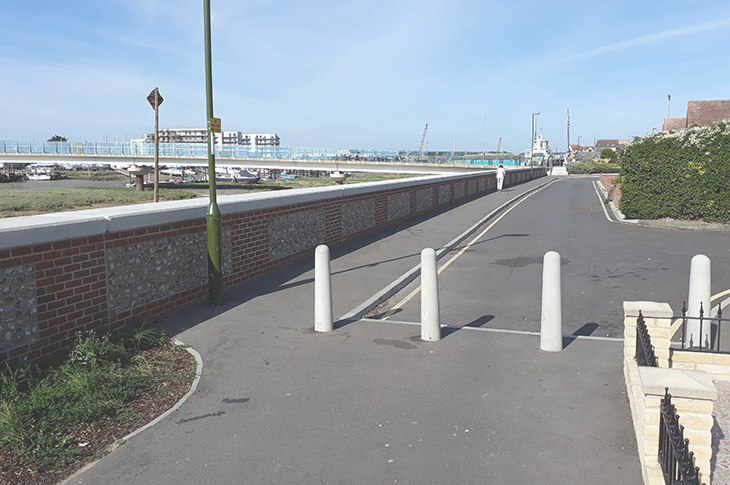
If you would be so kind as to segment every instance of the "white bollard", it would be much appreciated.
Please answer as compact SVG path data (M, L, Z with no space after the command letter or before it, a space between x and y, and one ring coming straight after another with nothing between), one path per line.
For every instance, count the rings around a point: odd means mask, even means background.
M687 317L695 317L688 318L685 330L685 348L710 347L711 331L711 263L709 257L700 254L693 257L691 261L689 290L687 304ZM702 329L700 331L700 322L699 318L700 303L702 303L703 315Z
M319 245L315 251L315 320L314 329L318 332L328 332L334 329L332 300L330 258L330 252L328 246L324 245Z
M439 341L441 338L440 317L436 257L435 249L427 248L421 252L421 339L425 341Z
M544 255L543 264L542 292L541 327L540 346L541 350L554 352L563 350L562 321L561 280L560 266L561 260L560 254L554 251L549 251Z

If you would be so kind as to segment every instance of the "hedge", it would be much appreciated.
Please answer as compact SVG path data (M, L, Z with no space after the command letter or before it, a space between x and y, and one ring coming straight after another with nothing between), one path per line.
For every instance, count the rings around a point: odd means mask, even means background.
M621 192L620 209L628 218L647 219L665 218L714 222L730 222L730 119L711 127L694 127L677 131L663 132L634 140L622 153L619 160L621 167Z
M613 163L599 162L594 160L586 161L568 164L566 167L568 174L589 174L612 173L619 173L621 168L620 165Z

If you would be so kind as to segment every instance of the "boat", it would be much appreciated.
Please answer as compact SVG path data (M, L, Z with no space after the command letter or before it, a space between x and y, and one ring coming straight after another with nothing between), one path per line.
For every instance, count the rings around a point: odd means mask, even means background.
M239 170L232 173L221 174L217 174L216 181L220 182L237 183L257 183L260 179L259 175L256 174L244 169L245 170Z
M41 169L37 169L33 171L26 173L28 180L33 181L58 180L66 178L66 174L61 172L56 172L55 170Z
M250 172L246 170L240 170L237 175L233 175L233 182L248 183L257 183L260 179L260 175Z
M37 172L35 173L31 173L27 174L28 179L32 181L47 180L51 180L51 174L49 173L41 172Z
M290 174L287 172L283 172L277 175L280 178L288 178L293 179L298 177L298 176L294 174Z
M525 149L525 159L536 165L546 165L551 156L551 151L548 145L548 140L543 139L542 130L541 128L539 135L534 139L532 148Z

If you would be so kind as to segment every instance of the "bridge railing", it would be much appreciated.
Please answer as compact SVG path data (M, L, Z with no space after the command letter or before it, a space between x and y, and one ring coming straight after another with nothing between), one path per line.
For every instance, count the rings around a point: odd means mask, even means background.
M469 155L456 157L440 156L421 156L403 151L387 150L345 149L301 147L227 145L215 145L215 153L216 157L229 158L294 159L339 161L391 161L396 160L402 163L438 163L460 165L502 165L511 166L520 165L520 155L505 153ZM105 156L135 156L148 157L154 155L154 143L122 142L38 142L0 141L0 154ZM193 158L207 158L207 144L160 143L159 148L160 157Z

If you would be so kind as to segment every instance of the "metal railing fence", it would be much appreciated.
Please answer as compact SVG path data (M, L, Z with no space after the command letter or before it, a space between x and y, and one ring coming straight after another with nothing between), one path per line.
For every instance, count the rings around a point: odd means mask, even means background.
M702 302L700 303L699 316L695 317L687 316L687 307L686 302L683 302L682 314L680 318L682 319L681 331L682 339L682 348L686 350L690 350L710 352L721 352L720 340L722 323L730 320L722 318L722 308L718 307L717 315L714 317L705 317L705 313ZM711 326L708 329L711 335L710 339L699 345L691 341L688 349L686 343L687 325L689 320L694 320L699 321L699 330L698 335L703 336L707 325ZM713 327L715 331L713 335Z
M679 416L676 412L676 407L671 402L671 395L665 387L665 397L661 400L658 459L661 466L666 485L700 485L699 468L695 466L694 452L689 451L689 440L683 437L684 427L679 424Z
M637 318L636 333L636 349L635 358L639 366L644 366L657 367L658 365L654 347L651 342L651 338L648 332L641 309Z

